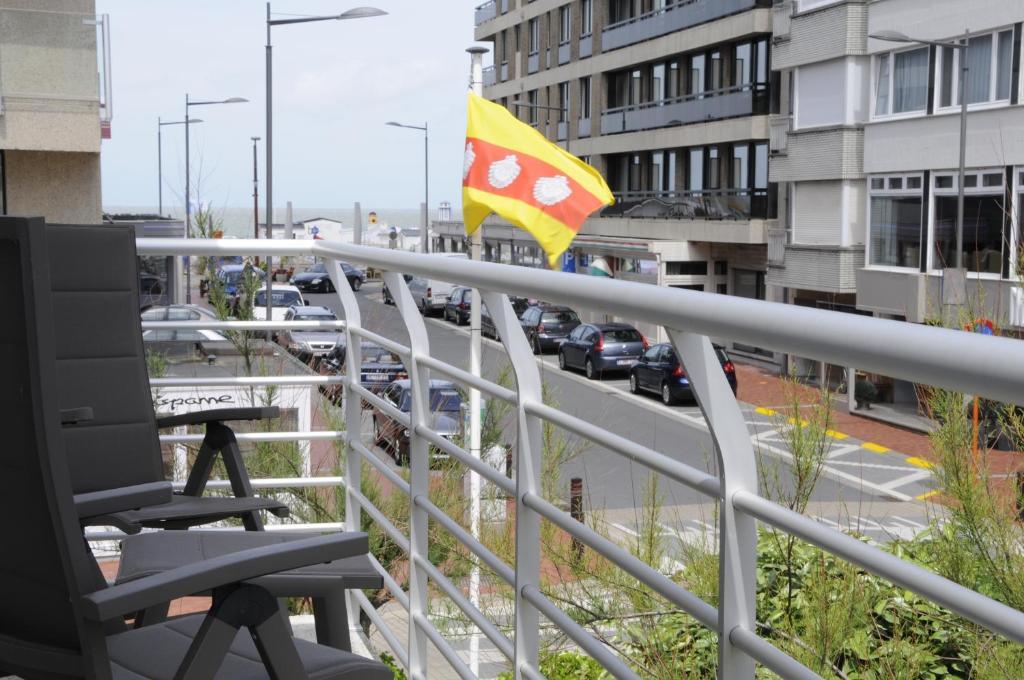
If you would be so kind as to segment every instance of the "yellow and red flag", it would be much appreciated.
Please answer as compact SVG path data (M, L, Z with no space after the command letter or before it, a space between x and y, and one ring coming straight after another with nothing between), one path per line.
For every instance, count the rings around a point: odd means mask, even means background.
M467 235L474 232L492 211L530 233L547 253L550 266L555 267L559 258L568 247L587 217L596 210L615 201L602 175L592 167L549 141L535 129L514 117L506 108L474 94L469 94L463 186L463 211Z

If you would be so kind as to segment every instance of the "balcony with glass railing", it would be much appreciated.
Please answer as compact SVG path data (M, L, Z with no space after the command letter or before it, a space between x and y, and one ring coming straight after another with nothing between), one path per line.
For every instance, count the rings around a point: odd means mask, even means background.
M678 0L674 2L666 2L663 7L608 24L602 31L601 49L605 52L675 32L759 7L770 7L772 3L768 0Z
M605 208L600 213L601 217L652 218L683 220L734 220L769 219L775 216L774 192L770 189L727 188L728 189L688 191L640 191L615 193L615 204Z
M495 18L498 13L498 5L496 0L489 0L489 1L480 5L475 8L474 21L475 26L478 26Z
M612 134L747 116L767 114L769 105L767 84L747 84L716 90L639 104L607 109L601 114L601 134Z

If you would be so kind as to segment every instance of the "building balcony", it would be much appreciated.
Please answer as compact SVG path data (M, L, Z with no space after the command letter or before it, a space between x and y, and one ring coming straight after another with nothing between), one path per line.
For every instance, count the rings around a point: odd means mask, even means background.
M539 69L540 60L540 56L539 52L528 54L527 61L527 73L530 74L536 73Z
M670 7L650 12L606 26L602 33L601 48L605 52L672 33L731 15L759 7L767 7L771 5L771 1L761 0L686 0Z
M589 137L591 134L591 118L580 118L577 122L577 137Z
M569 42L559 44L557 56L558 64L561 65L568 63L571 57L571 46Z
M864 176L864 128L849 126L783 131L790 125L789 117L772 117L770 124L770 143L781 145L781 152L772 147L775 156L769 168L769 179L774 182L856 179Z
M772 154L780 155L786 153L789 133L792 128L792 116L788 115L772 115L769 121L769 149Z
M568 137L568 121L558 121L556 128L556 139L559 141L565 141Z
M768 219L774 217L775 209L774 191L770 189L723 189L714 190L667 192L644 191L615 193L616 203L602 210L601 217L616 217L688 220L728 220L739 221L755 219Z
M580 37L578 46L579 58L591 57L593 50L593 38L591 34Z
M496 70L494 66L488 66L483 69L482 74L483 86L486 87L492 86L496 84Z
M767 261L770 266L785 266L785 247L788 242L788 232L784 229L772 228L767 230Z
M864 246L842 247L787 243L787 231L770 229L768 239L768 254L770 269L766 281L768 285L838 294L857 293L856 273L864 264Z
M474 19L475 26L478 26L495 18L497 15L498 6L496 0L490 0L487 2L482 4L475 8Z
M500 65L500 81L503 82L507 81L509 77L509 66L508 62L502 62Z
M736 87L677 98L605 110L601 117L601 134L612 134L732 118L768 114L768 88L763 85L753 86L745 85Z

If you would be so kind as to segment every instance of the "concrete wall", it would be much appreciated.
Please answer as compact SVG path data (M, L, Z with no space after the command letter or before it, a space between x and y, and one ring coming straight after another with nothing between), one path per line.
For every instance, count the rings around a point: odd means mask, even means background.
M49 152L6 150L4 154L6 187L7 213L14 215L44 216L48 222L65 223L99 223L102 217L100 159L99 153Z
M799 11L789 19L789 33L777 42L772 59L773 69L782 70L805 64L813 63L850 55L864 54L867 40L868 4L866 0L849 0L845 2L803 12Z
M962 35L965 29L975 32L1007 26L1024 20L1024 3L1017 0L876 0L871 3L868 21L868 33L894 29L916 38L931 40L943 40ZM897 44L869 39L868 48L873 53L892 50Z
M786 153L772 158L769 167L769 175L772 182L797 181L833 180L863 177L863 129L851 126L798 132L790 132L787 141Z

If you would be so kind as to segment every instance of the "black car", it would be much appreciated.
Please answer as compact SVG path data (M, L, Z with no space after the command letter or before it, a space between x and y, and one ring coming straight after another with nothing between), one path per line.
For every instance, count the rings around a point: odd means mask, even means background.
M487 309L486 304L481 306L481 334L486 337L498 339L498 335L492 319ZM509 299L515 314L518 318L529 308L530 304L527 298L514 296L510 296Z
M334 292L335 288L325 263L317 263L307 270L293 276L290 283L303 292L316 292L325 293ZM360 289L365 278L364 272L342 261L341 267L352 290L356 291Z
M440 436L450 440L463 436L463 397L452 382L441 380L431 380L429 389L430 427ZM396 463L402 465L409 465L410 447L409 430L378 408L374 408L373 415L374 440L377 445L389 450ZM404 413L411 413L411 382L407 379L392 382L381 394L382 399ZM448 454L431 446L431 465L448 458Z
M600 379L606 371L629 371L649 347L648 342L641 333L631 326L623 323L603 323L601 324L585 324L577 326L559 348L559 365L561 369L580 368L584 370L588 378L593 380Z
M444 320L450 320L457 325L464 325L470 323L471 301L472 289L465 287L456 287L451 292L444 308L443 315Z
M674 347L668 343L662 343L649 348L641 358L630 370L630 390L634 395L643 390L658 394L666 405L672 405L684 400L694 400L691 385L683 367L678 360ZM737 389L737 381L735 367L724 348L714 344L714 348L734 395Z
M521 314L520 323L535 354L540 354L546 351L558 349L571 333L581 322L576 312L569 307L558 305L538 304L530 307Z

